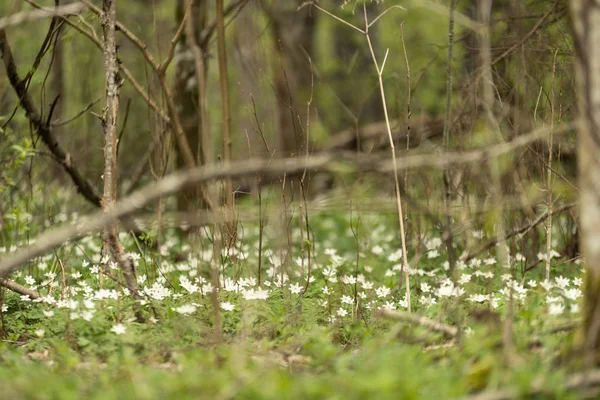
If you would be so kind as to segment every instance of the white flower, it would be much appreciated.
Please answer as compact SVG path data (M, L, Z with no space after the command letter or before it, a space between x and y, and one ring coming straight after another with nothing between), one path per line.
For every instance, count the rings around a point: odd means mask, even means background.
M167 288L162 285L157 281L152 286L148 288L148 287L144 288L143 292L152 298L159 301L171 296L171 289Z
M221 302L220 306L221 308L222 309L226 311L233 311L235 307L232 303L228 302Z
M577 304L572 304L570 308L570 312L573 313L578 313L579 311L579 305Z
M173 309L176 312L180 314L187 315L189 315L195 312L197 308L196 306L192 304L187 304L189 305L183 305Z
M583 296L583 295L582 291L578 288L571 288L573 289L568 289L564 291L564 294L567 299L572 300L576 300Z
M569 285L570 281L569 279L562 276L558 276L560 277L555 278L556 286L562 289L564 289Z
M437 291L437 293L438 297L442 297L457 296L461 295L464 293L464 289L458 287L454 287L454 284L450 281L446 281L441 285Z
M396 307L393 301L392 302L386 301L386 302L382 307L381 305L380 309L391 310L395 310L396 308Z
M24 277L26 284L32 286L36 284L35 280L32 276L28 275Z
M362 288L366 290L369 290L373 288L373 283L368 281L365 281L361 283Z
M322 288L322 292L326 295L330 295L331 294L331 290L330 292L329 287L325 286Z
M341 302L345 304L350 304L350 305L354 303L353 299L349 296L345 296L345 295L341 297Z
M375 290L378 297L379 298L384 298L388 296L391 292L391 291L389 288L382 286Z
M488 300L488 298L486 295L480 294L471 294L468 298L469 301L478 303L482 303Z
M548 311L550 315L559 315L563 313L565 309L565 306L561 303L551 303L549 307L549 311Z
M421 291L424 293L430 293L432 289L430 285L428 283L424 282L423 281L420 285Z
M49 317L55 316L54 315L54 311L50 310L44 310L43 312L44 316Z
M376 244L371 250L373 254L380 255L383 253L383 248L381 246L377 245Z
M328 248L324 250L324 253L329 256L333 256L337 254L337 250L333 248Z
M124 334L126 332L126 328L123 324L119 323L115 325L112 326L111 331L118 335Z
M472 268L476 268L480 267L482 262L481 260L477 258L474 258L469 261L469 266Z
M289 285L289 289L292 294L299 294L303 290L302 286L297 283L296 283Z
M550 281L546 280L545 280L540 283L541 284L539 285L547 291L548 291L553 288L554 285Z
M491 265L495 265L497 261L496 260L494 257L490 257L484 260L484 264L489 266Z
M341 317L343 317L347 315L348 314L346 310L340 307L337 311L337 315Z
M428 259L434 259L439 257L440 255L439 251L435 249L428 251L427 254Z
M217 290L217 288L213 287L211 283L209 282L205 284L204 284L201 289L203 293L209 293Z
M246 300L264 300L268 299L269 294L267 290L264 290L259 288L255 290L253 289L244 289L242 292L243 298Z
M40 329L35 330L35 332L36 336L40 337L40 338L44 336L45 332L45 330L40 328Z
M402 251L403 250L399 249L394 252L390 254L387 258L388 261L391 262L395 262L399 261L402 257Z
M430 239L425 243L427 250L432 250L438 248L442 245L442 241L440 238L436 237L431 239Z
M201 289L197 285L191 282L185 275L181 275L179 278L180 284L180 286L186 290L189 294L192 294L197 292Z
M90 310L95 308L95 304L93 300L91 299L84 299L83 302L85 308L90 309Z
M458 282L458 283L462 285L470 281L471 279L471 275L469 274L465 274L463 273L460 278Z
M88 311L83 311L81 314L81 318L88 322L92 320L94 313L94 311L90 310L86 310Z
M532 288L533 288L537 287L537 282L533 280L529 280L526 284Z
M423 295L419 297L419 303L424 305L427 307L432 306L430 305L436 304L437 300L433 297L431 295L425 296Z

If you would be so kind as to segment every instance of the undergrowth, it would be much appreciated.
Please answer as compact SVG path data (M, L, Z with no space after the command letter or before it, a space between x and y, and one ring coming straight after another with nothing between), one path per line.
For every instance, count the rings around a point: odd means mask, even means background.
M175 229L158 231L149 224L143 235L120 234L131 258L135 260L146 323L136 323L131 296L118 282L118 266L101 256L102 241L98 234L65 245L10 276L17 282L43 295L35 300L4 290L2 300L2 350L0 354L0 388L10 399L129 398L398 398L453 398L484 389L511 387L525 392L542 381L545 389L559 395L568 367L556 367L573 337L581 299L582 267L554 253L553 279L545 282L543 271L519 252L511 252L512 270L501 268L492 250L459 264L458 283L455 287L447 277L448 266L439 232L433 227L422 237L414 238L409 252L413 313L450 325L458 314L462 342L416 325L393 322L381 316L378 310L405 310L399 238L394 234L395 219L386 214L325 209L311 213L309 241L297 215L282 214L290 229L283 235L269 224L264 228L261 280L258 284L259 223L242 221L236 246L220 250L218 297L225 343L214 342L210 274L215 230L210 225L185 234ZM5 219L5 240L14 243L0 250L7 253L24 244L36 232L78 217L72 214L46 212L47 218L39 220L17 207ZM504 357L502 336L511 288L514 301L515 359L508 363ZM479 244L488 241L483 231L464 232ZM305 285L309 274L308 245L311 250L309 286Z

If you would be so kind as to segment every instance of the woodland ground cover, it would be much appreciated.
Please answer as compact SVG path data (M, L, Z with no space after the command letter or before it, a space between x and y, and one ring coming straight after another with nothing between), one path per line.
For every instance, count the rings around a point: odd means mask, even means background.
M319 1L126 1L45 2L16 0L0 3L0 53L4 72L0 84L0 398L20 399L207 398L419 398L429 399L598 398L600 382L600 324L599 177L598 103L588 101L598 90L593 72L599 69L593 4L582 1L459 2ZM28 29L42 20L47 29Z
M146 323L136 321L129 292L115 282L119 267L101 256L102 239L97 234L63 246L13 275L15 281L42 294L37 300L5 290L2 300L2 351L0 357L0 386L9 398L187 398L387 398L457 398L479 389L510 388L529 392L533 384L558 394L567 383L568 366L551 368L572 341L579 316L583 271L578 260L569 260L554 251L552 279L546 281L542 266L545 254L530 261L518 251L510 251L510 269L500 267L493 248L466 261L459 261L457 286L448 278L448 264L440 233L432 226L409 248L412 313L462 330L460 346L456 337L415 324L390 321L380 310L407 310L400 251L393 213L357 212L350 207L346 210L325 208L310 215L311 241L307 240L297 216L287 215L287 234L266 224L263 235L260 285L258 275L260 223L241 222L237 244L220 250L218 298L224 341L217 345L212 328L215 316L209 295L213 288L208 271L213 257L213 228L207 227L192 235L182 235L179 230L165 229L159 234L150 225L144 238L125 233L120 235L130 257L135 260ZM5 232L11 232L14 246L0 249L2 253L13 251L42 225L46 230L79 217L59 208L42 219L16 207L6 220ZM513 326L518 358L507 365L502 352L502 332L512 292L514 304ZM475 247L490 240L482 229L463 233ZM311 249L310 276L307 253Z

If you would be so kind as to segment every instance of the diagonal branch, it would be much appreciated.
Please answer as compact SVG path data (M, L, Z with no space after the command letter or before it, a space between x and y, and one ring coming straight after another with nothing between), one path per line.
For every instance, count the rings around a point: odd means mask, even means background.
M91 203L100 207L100 196L90 181L79 172L71 155L62 148L48 123L43 118L34 104L32 99L27 90L26 81L20 78L14 59L10 45L6 36L5 30L0 29L0 55L9 80L19 99L20 103L37 135L42 139L58 162L68 174L79 192Z
M240 178L261 174L261 176L277 176L302 172L306 169L338 173L359 171L364 172L387 172L411 168L428 167L444 168L451 164L482 162L491 157L499 157L540 138L548 130L540 129L529 134L520 136L511 142L501 144L484 149L461 153L446 153L442 156L435 154L405 156L397 159L395 163L385 160L379 155L365 156L340 152L319 154L309 159L292 158L277 160L252 159L233 162L226 166L220 165L201 166L174 173L151 185L137 191L118 202L115 206L105 212L98 212L77 222L37 236L35 242L0 260L0 276L17 268L21 265L53 248L71 240L80 238L105 228L116 220L130 215L146 205L162 197L176 193L182 189L192 185L225 178Z
M42 9L26 12L20 12L10 16L2 18L0 18L0 29L16 26L28 22L34 21L45 18L77 14L85 8L85 5L78 3L72 3L67 5L61 6L51 9Z
M39 293L31 289L29 289L11 280L4 278L0 278L0 286L4 287L12 291L22 295L29 296L30 299L37 299L41 297Z

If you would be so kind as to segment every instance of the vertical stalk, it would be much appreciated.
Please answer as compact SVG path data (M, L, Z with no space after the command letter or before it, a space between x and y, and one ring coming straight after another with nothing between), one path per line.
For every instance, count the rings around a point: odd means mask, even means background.
M102 21L104 37L103 51L104 55L106 103L105 111L102 117L102 122L104 133L104 186L102 202L102 207L105 213L116 205L116 192L118 171L117 166L117 119L119 107L119 97L120 85L118 77L117 51L115 34L116 28L116 0L103 0L103 8ZM109 250L112 257L120 266L128 289L132 296L136 301L136 316L139 321L144 319L138 306L141 298L137 289L137 279L135 275L135 268L132 260L126 257L123 247L118 236L118 224L114 223L105 229L103 237L105 247Z
M387 132L390 145L394 172L395 188L396 202L399 221L403 262L403 272L406 288L405 294L408 312L411 312L410 284L409 267L407 260L406 242L403 213L402 202L398 172L396 154L394 142L391 130L391 126L387 109L387 105L382 75L387 58L388 52L386 54L380 68L376 57L369 34L369 25L366 9L366 3L363 3L363 7L365 23L365 27L364 34L366 37L371 56L377 72L381 99L385 118Z
M222 128L223 154L224 164L228 164L231 160L232 156L231 125L231 118L230 111L228 74L225 35L223 0L216 0L216 23L218 54L218 59L220 80L223 121ZM236 225L234 211L234 196L231 178L225 179L224 196L225 212L227 216L225 226L227 227L226 232L227 235L226 242L228 246L234 245L236 236Z
M490 133L494 132L496 136L501 140L500 127L494 115L494 87L491 65L491 55L490 32L492 0L481 0L479 4L479 13L483 27L480 34L480 53L482 68L482 101L485 114L486 130ZM493 191L493 199L496 217L496 233L498 240L496 250L498 262L502 269L508 262L514 279L513 267L506 249L505 239L506 235L503 217L503 206L501 182L501 177L497 158L490 158L488 165L492 179ZM513 282L511 279L508 290L509 294L508 311L503 329L503 339L505 362L510 363L513 358L514 351L512 326L514 310Z
M449 13L448 45L446 87L446 108L443 133L443 145L444 151L448 151L450 143L450 123L452 103L453 77L454 35L454 14L456 6L456 0L450 0ZM445 230L443 239L446 249L449 265L449 274L455 288L457 287L456 255L455 253L452 228L452 221L450 205L452 191L451 184L451 177L450 168L445 168L443 172L443 182L444 186L443 201L443 210L445 217ZM455 324L459 325L459 305L457 300L455 307ZM458 338L460 341L461 330L459 327L458 332Z
M558 52L557 48L554 55L553 63L551 89L551 112L550 131L548 141L548 155L547 178L546 186L547 194L547 207L549 216L546 222L546 266L545 277L548 282L550 279L552 248L552 224L553 204L552 181L553 143L553 134L555 114L555 85L556 61Z

